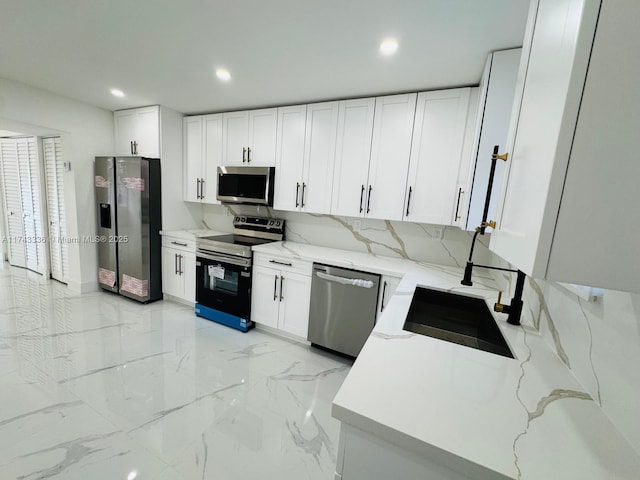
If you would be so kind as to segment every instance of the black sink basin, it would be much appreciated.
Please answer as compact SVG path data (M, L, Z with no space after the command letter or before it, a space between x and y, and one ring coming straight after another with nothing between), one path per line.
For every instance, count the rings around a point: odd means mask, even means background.
M484 299L472 297L420 287L416 288L403 330L409 331L511 358L514 358Z

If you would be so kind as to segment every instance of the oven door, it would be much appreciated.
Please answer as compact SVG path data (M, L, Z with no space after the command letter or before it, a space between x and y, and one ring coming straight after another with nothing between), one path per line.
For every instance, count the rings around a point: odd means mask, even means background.
M244 319L250 320L251 296L251 260L220 253L206 253L198 252L196 263L196 300L198 304Z

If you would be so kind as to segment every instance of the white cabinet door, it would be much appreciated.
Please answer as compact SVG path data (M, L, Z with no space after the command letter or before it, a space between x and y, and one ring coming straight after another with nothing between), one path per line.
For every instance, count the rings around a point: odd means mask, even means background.
M276 135L278 116L278 108L269 108L249 111L249 124L247 150L247 165L254 166L274 166L276 159Z
M204 143L203 150L204 155L203 162L203 171L201 187L202 201L208 204L221 204L217 199L217 168L222 165L223 151L223 114L214 114L203 116Z
M415 222L445 225L451 225L458 193L457 182L466 125L470 88L456 89L418 93L416 115L413 136L404 215L404 219Z
M181 280L183 284L183 291L182 298L187 301L195 303L196 291L196 258L195 253L182 252L181 267Z
M238 166L247 165L247 149L249 141L249 111L242 111L238 112L223 113L223 165Z
M364 214L366 199L365 191L368 184L368 171L371 148L375 102L373 98L340 101L339 106L338 126L335 165L334 170L331 214L358 217Z
M132 143L136 134L137 114L134 108L133 110L114 111L115 129L115 154L119 156L128 156L133 155L133 145Z
M135 142L137 142L136 146L135 154L140 156L152 158L160 158L160 124L159 107L154 106L137 109L136 132Z
M378 307L376 317L377 319L384 311L387 306L389 301L394 294L402 278L391 276L384 275L381 280L381 285L378 303Z
M201 202L201 182L204 176L203 171L203 160L202 156L203 150L203 116L195 116L193 117L185 117L183 121L184 141L183 140L184 148L183 158L184 166L184 201Z
M278 108L278 118L276 156L276 170L274 196L274 209L279 210L291 211L298 210L301 206L303 169L305 141L305 125L307 105L295 106Z
M163 293L180 298L184 295L184 287L183 278L179 273L179 259L178 255L182 253L177 250L165 247L162 248L162 249Z
M336 147L339 102L326 102L307 105L304 156L304 170L302 180L302 189L300 202L302 210L310 213L329 214L331 210L332 187ZM280 169L277 175L282 174Z
M469 179L465 185L464 197L459 210L469 211L467 217L460 227L472 230L479 226L482 220L494 146L498 145L500 154L506 151L509 123L514 97L519 64L522 48L494 52L489 54L480 86L480 99L474 138L471 165L476 168L471 168ZM496 210L502 189L504 173L506 166L505 162L497 161L492 193L487 220L495 220ZM465 214L459 212L460 217Z
M365 213L367 217L390 220L401 220L403 216L404 201L417 94L416 93L381 97L376 98L370 163L369 168L366 208Z
M137 155L152 158L160 158L160 115L158 106L152 106L114 112L115 130L115 137L116 155L128 156L133 155Z
M294 273L281 272L281 288L279 296L280 304L278 328L282 330L305 339L307 338L310 302L311 282L311 277Z
M278 328L279 299L278 294L280 276L278 270L263 267L254 265L253 268L251 310L251 319L256 322L274 328Z

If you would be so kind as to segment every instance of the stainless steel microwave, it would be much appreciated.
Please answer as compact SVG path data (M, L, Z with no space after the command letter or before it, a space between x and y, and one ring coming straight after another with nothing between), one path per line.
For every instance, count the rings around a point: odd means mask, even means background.
M230 167L218 167L217 172L217 199L224 203L241 204L262 205L273 206L275 167L252 167L246 166Z

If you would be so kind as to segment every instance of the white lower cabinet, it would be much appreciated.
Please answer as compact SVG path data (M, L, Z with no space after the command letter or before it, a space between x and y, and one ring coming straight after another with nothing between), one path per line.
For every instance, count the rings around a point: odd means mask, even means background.
M311 264L307 262L298 264L286 259L260 257L256 254L256 261L253 267L251 317L254 322L276 329L281 330L294 336L306 339L307 335L311 285Z
M162 284L163 294L168 296L183 303L191 305L195 303L195 261L195 243L169 237L163 237L162 258Z
M395 292L397 287L401 280L401 278L399 277L384 275L381 280L379 293L378 306L376 316L377 319L384 311L388 303Z

